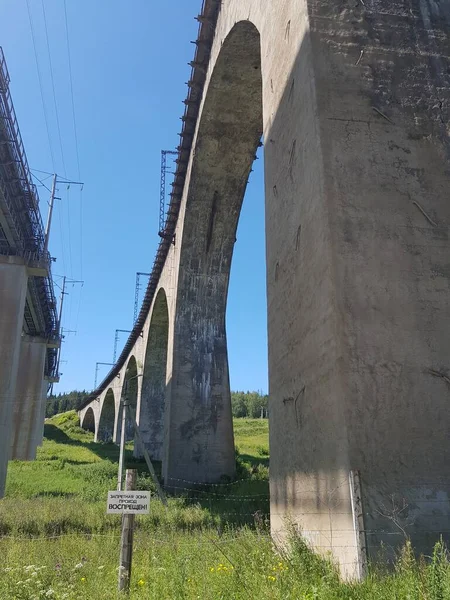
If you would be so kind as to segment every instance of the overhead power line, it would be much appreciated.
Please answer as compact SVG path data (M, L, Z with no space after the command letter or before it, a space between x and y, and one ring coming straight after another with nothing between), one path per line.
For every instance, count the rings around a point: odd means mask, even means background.
M49 61L50 73L52 86L53 98L55 110L55 114L57 127L59 142L61 156L64 175L66 175L66 171L64 155L60 125L58 105L56 95L55 87L52 61L49 40L45 8L44 4L44 0L41 0L41 4L42 8L46 41L48 57Z
M77 175L80 180L80 164L79 160L78 139L76 117L74 98L73 85L72 67L71 62L71 57L69 35L68 24L67 9L66 0L64 0L65 29L66 33L67 50L68 58L69 76L71 97L72 113L75 142L78 174Z
M32 38L35 59L39 83L41 100L42 104L47 135L49 147L53 170L55 170L55 163L53 150L51 140L50 132L46 107L44 98L43 89L42 78L39 63L37 52L35 36L33 23L32 16L30 8L29 0L26 0L29 20Z
M66 177L64 177L58 174L58 180L63 183L76 183L82 185L84 185L80 182L74 182L70 180ZM30 168L31 171L47 175L53 177L54 173L53 173L46 171L33 168Z
M79 149L78 144L78 135L76 115L74 98L72 66L71 57L69 31L68 24L67 5L66 0L64 0L64 8L65 26L67 49L69 78L71 99L72 115L74 134L77 165L77 175L79 180L81 178L80 171ZM82 188L80 188L79 207L80 235L80 270L81 278L83 275L83 226L82 228L83 220L83 201Z
M37 176L33 173L32 172L32 176L44 187L51 193L51 189L45 184L43 180L42 180ZM48 178L49 177L45 178L48 179Z

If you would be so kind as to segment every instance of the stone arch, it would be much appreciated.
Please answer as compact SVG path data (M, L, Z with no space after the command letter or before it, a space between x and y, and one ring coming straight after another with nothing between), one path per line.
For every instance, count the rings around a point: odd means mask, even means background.
M135 356L133 355L129 358L125 374L121 395L121 400L123 400L127 394L129 405L131 406L133 414L136 415L137 406L138 384L138 375L137 362ZM128 411L125 429L125 442L134 440L134 429L130 415L130 411ZM120 444L121 434L122 410L122 402L119 407L116 438Z
M97 441L109 442L113 440L115 419L115 401L113 389L109 388L105 396L100 413L97 437Z
M235 470L235 463L225 319L230 270L240 211L253 161L263 133L261 57L259 30L249 21L241 21L235 25L223 43L207 89L197 134L183 226L175 321L173 365L169 422L163 471L166 480L183 478L198 481L218 481L222 476L233 477Z
M84 415L82 420L81 427L86 430L93 432L95 435L95 417L94 412L92 407L88 407Z
M165 290L161 287L156 297L152 313L146 348L141 395L139 425L146 447L152 459L161 461L162 455L166 386L169 321L168 305Z

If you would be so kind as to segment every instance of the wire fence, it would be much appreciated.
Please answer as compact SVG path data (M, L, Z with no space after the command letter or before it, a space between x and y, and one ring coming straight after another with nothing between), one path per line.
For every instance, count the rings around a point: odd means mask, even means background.
M242 524L266 536L271 535L276 544L282 545L293 534L302 536L308 545L321 553L331 553L343 568L347 564L357 565L361 573L367 570L368 562L382 550L389 561L407 541L411 540L416 550L426 556L430 556L434 545L441 537L450 541L450 479L443 477L428 477L416 481L410 477L376 478L369 473L362 475L354 471L331 475L298 474L288 482L272 482L271 495L268 480L250 474L233 481L199 483L187 478L171 478L168 485L163 487L171 495L168 511L159 506L148 516L140 517L137 524L138 535L149 535L158 544L170 543L171 534L176 531L184 531L196 542L210 531L223 543L230 543L240 535L229 536L229 531L238 532ZM68 536L83 536L87 539L118 536L118 521L111 525L112 532L98 532L94 526L91 531L58 531L58 517L55 517L55 532L40 530L23 536L11 534L0 536L1 543L52 540L62 539ZM153 486L144 475L139 481L140 489ZM158 531L167 534L167 539L158 535ZM183 516L184 509L194 511ZM156 496L152 505L159 504ZM70 522L62 527L71 527Z
M269 492L260 493L261 486L267 486L269 482L244 478L232 482L205 484L193 488L194 482L188 479L178 481L175 491L166 510L154 496L150 515L140 515L136 521L136 543L162 547L193 548L197 546L205 548L205 555L209 556L208 548L227 547L234 544L247 543L249 532L272 545L274 551L286 549L293 540L298 539L318 553L332 558L343 574L362 579L368 571L372 561L394 562L398 558L400 549L410 540L418 554L428 557L432 556L434 544L442 538L450 542L450 502L446 490L450 490L450 480L443 479L429 480L407 487L402 480L378 481L360 478L360 489L355 484L354 476L333 478L319 477L314 487L308 477L303 486L298 482L290 488L290 502L285 507L271 499ZM92 531L57 531L59 519L63 519L62 527L71 527L70 517L54 515L54 532L19 533L0 536L0 546L7 550L9 544L40 544L82 538L88 543L97 540L120 540L120 520L115 514L101 518L102 526L110 527L109 531L99 531L93 523ZM74 518L73 528L79 527L78 519Z

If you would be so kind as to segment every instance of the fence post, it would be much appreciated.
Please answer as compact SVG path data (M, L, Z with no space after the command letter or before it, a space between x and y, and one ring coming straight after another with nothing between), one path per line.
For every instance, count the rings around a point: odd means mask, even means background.
M355 540L357 555L357 577L360 582L367 576L368 566L367 548L365 530L361 488L360 473L356 470L352 470L349 474L350 492L354 526L355 536Z
M120 554L118 584L118 590L128 592L130 584L132 565L133 537L134 531L134 524L135 514L122 514L122 528ZM134 469L127 469L126 472L125 491L135 490L136 483L137 471Z

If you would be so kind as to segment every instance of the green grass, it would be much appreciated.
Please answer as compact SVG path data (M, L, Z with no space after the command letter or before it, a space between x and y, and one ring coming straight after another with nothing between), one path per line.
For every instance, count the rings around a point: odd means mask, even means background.
M234 419L235 444L238 451L244 461L256 466L263 465L268 467L269 457L268 421L264 419Z
M270 600L393 600L450 600L450 573L445 549L437 545L432 562L417 561L407 545L391 573L376 568L362 585L341 583L333 565L311 553L299 536L292 536L288 551L277 550L272 543L268 529L268 421L241 419L235 421L238 473L238 482L212 488L205 486L176 498L169 498L169 506L166 510L157 499L152 499L150 515L137 518L136 525L130 599L242 600L247 599ZM105 514L106 492L116 486L118 448L112 444L95 444L91 433L80 430L75 413L66 413L47 420L44 443L34 463L10 462L6 498L0 501L0 600L38 600L50 598L57 600L109 600L117 597L117 572L121 517ZM139 470L138 486L146 490L153 487L142 462L134 460L129 446L126 457L128 465Z

